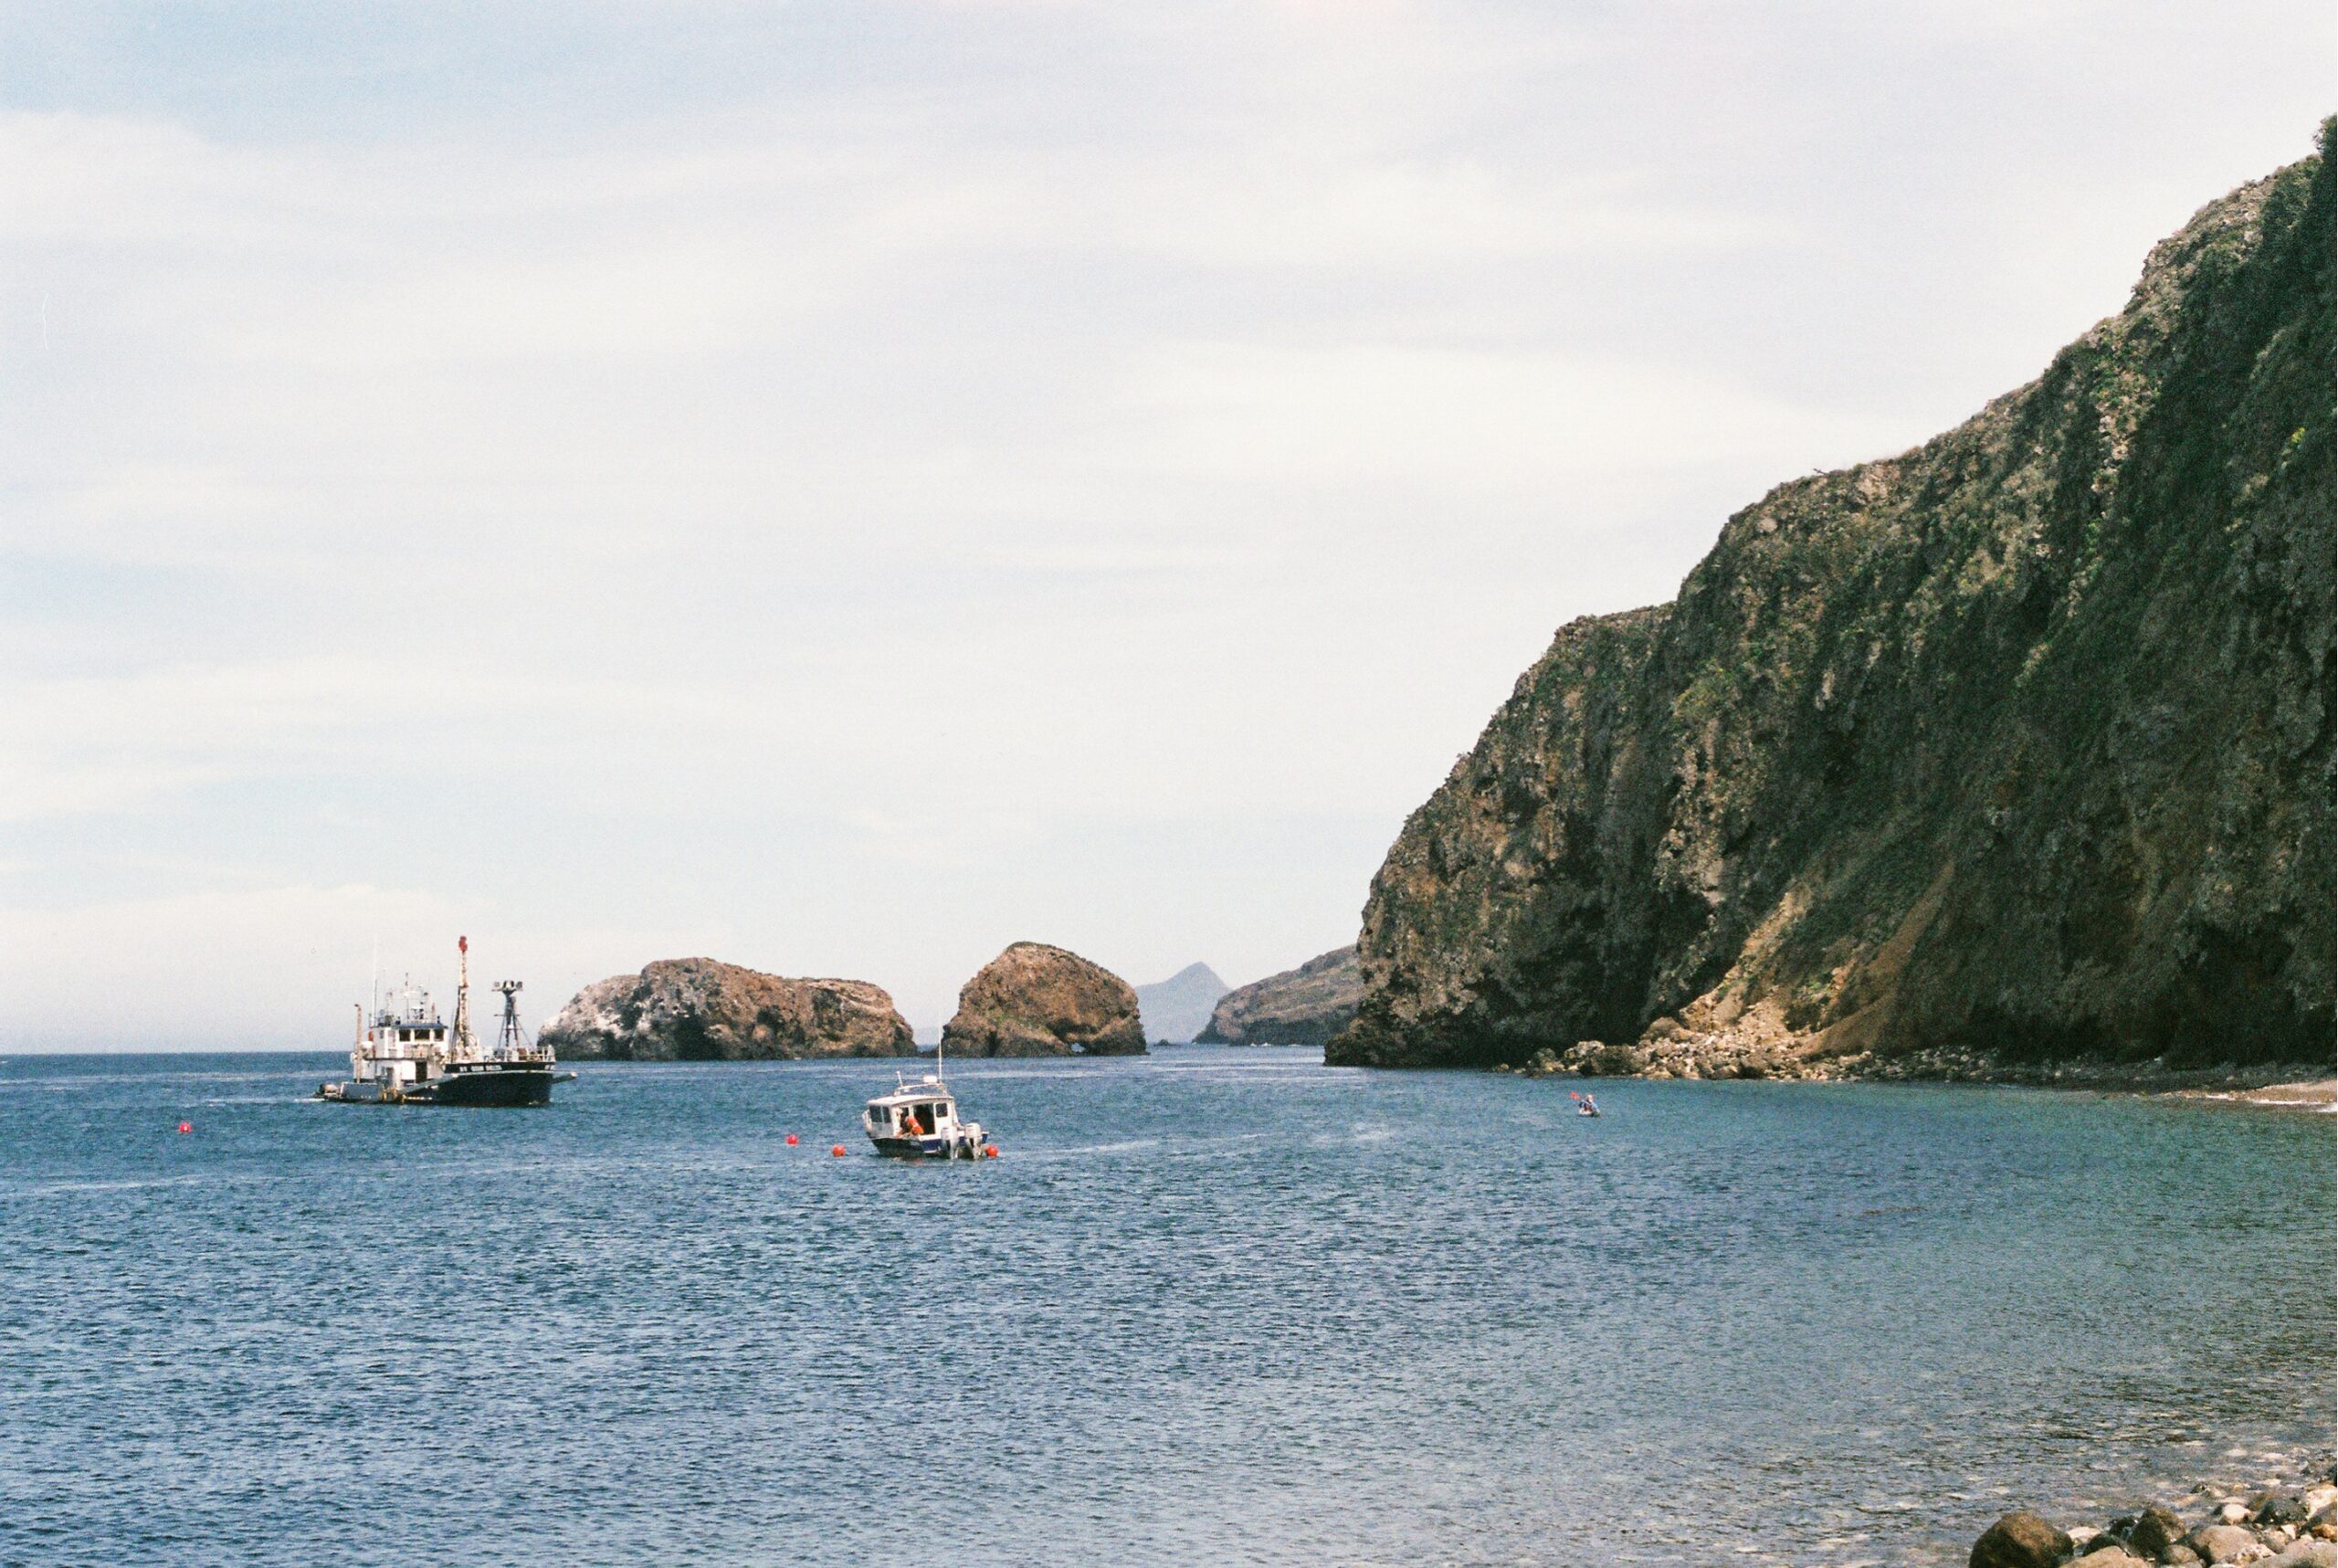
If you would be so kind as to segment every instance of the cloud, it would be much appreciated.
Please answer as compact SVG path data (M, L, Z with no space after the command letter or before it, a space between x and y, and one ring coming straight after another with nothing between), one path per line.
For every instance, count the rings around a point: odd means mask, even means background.
M1147 445L1157 464L1256 483L1375 484L1399 479L1461 492L1486 487L1542 489L1587 476L1653 472L1681 464L1731 464L1758 456L1802 468L1889 454L1922 433L1902 417L1795 405L1711 374L1652 363L1562 353L1375 343L1291 347L1254 342L1166 344L1134 372L1122 394L1152 437Z
M12 739L0 768L0 821L126 810L200 786L245 777L359 777L386 762L461 775L477 768L459 749L416 742L410 725L491 745L496 729L518 712L556 731L612 710L629 711L661 728L678 729L719 720L731 712L720 691L629 681L608 675L533 672L507 665L483 671L449 658L422 660L350 655L239 664L178 665L113 675L20 678L0 686L0 719Z
M1373 4L827 7L543 16L495 1L403 26L390 70L331 26L247 31L56 11L45 109L0 111L0 541L19 616L0 625L0 857L17 898L6 1038L95 1039L79 1016L164 1041L194 986L264 1021L335 1016L376 920L436 954L452 921L496 921L535 975L590 978L700 943L778 969L858 973L937 999L1011 936L1055 932L1165 974L1195 957L1260 973L1350 931L1377 851L1564 618L1664 596L1734 508L1789 474L1896 451L2017 383L2122 296L2144 246L2216 190L2302 152L2327 90L2306 47L2271 62L2248 37L2329 38L2320 12L2150 9L2109 33L1999 5L1651 10ZM295 1004L265 1004L266 960L313 940L319 966Z

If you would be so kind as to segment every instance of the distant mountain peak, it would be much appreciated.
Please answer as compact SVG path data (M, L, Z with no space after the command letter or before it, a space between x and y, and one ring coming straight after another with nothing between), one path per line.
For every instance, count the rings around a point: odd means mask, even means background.
M1135 986L1146 1039L1178 1044L1190 1042L1206 1024L1217 1001L1233 989L1205 963L1195 962L1164 981Z

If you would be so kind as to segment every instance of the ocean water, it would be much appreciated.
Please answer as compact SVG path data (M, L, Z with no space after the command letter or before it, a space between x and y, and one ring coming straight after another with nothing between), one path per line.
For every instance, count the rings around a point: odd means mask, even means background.
M2331 1120L2204 1104L1975 1088L1606 1082L1600 1121L1571 1116L1567 1080L1325 1069L1318 1053L1189 1047L1140 1059L954 1065L951 1081L1005 1151L979 1165L896 1164L867 1152L858 1106L893 1079L891 1063L584 1067L549 1110L469 1111L329 1106L303 1098L337 1057L0 1058L0 1563L1959 1563L1979 1530L2016 1502L2099 1523L2112 1506L2297 1464L2333 1442L2333 1142Z

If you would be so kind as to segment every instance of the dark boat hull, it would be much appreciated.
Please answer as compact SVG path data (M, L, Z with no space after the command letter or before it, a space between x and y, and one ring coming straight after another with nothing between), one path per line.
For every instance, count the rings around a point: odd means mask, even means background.
M408 1096L410 1101L454 1107L480 1108L511 1108L549 1105L556 1075L549 1069L506 1069L458 1072L419 1088Z
M342 1103L426 1105L464 1108L521 1108L549 1105L553 1084L575 1077L543 1066L521 1068L504 1068L458 1072L406 1089L403 1093L384 1094L370 1082L321 1086L319 1097Z
M954 1140L940 1136L905 1137L872 1137L871 1141L878 1153L893 1158L945 1160L955 1159L975 1159L981 1157L981 1143L962 1138Z

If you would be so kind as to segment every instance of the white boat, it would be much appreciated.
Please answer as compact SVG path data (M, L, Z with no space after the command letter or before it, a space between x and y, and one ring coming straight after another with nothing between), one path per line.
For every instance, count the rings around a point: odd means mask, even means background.
M361 1005L348 1079L320 1084L317 1098L344 1103L497 1107L548 1105L554 1084L575 1078L574 1072L558 1072L551 1048L528 1041L519 1026L516 1006L519 981L500 982L494 988L504 1001L501 1035L494 1049L484 1047L472 1031L468 997L468 940L460 937L456 1013L451 1032L425 992L408 981L385 1001L377 996L370 1020Z
M997 1156L997 1149L987 1141L981 1124L960 1119L956 1100L942 1079L940 1052L937 1047L936 1070L914 1082L897 1076L897 1089L866 1101L864 1127L879 1154L904 1158L976 1159Z

